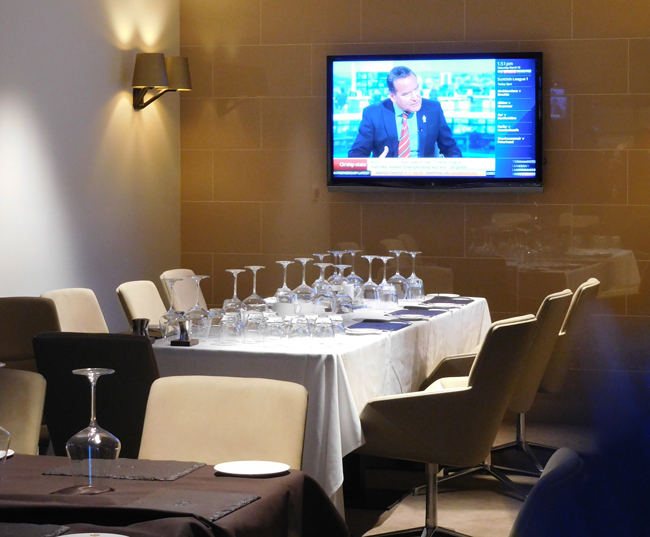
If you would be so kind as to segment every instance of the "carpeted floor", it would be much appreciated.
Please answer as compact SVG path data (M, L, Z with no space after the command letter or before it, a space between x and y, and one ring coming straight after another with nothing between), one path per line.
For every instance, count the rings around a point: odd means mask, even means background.
M438 519L440 525L474 537L507 537L522 503L502 484L492 477L476 475L465 476L440 485L438 497ZM374 508L346 508L346 518L352 537L369 536L423 525L425 516L425 495L414 496L405 491L403 499L388 509ZM528 424L527 436L529 441L555 446L566 446L582 453L592 453L595 447L592 432L583 427L539 424ZM412 486L425 483L423 474L410 471L381 470L367 472L366 485L374 490L407 490ZM504 424L494 445L505 443L514 439L514 425ZM530 490L535 482L534 478L510 475L511 479L524 491Z

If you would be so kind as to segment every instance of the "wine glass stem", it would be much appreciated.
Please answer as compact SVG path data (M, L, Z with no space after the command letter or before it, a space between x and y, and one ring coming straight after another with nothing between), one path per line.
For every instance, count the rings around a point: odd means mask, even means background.
M387 263L388 262L384 261L383 274L383 283L387 283L386 279L387 271Z
M284 269L283 282L283 287L286 287L287 285L286 281L287 273L287 267L286 265L282 268Z
M253 295L256 295L256 272L258 271L254 271L253 274Z
M306 285L306 279L305 281L306 273L306 264L303 264L303 272L302 285Z
M90 424L91 426L96 425L96 379L90 379L91 389L91 411Z
M233 296L233 300L236 300L237 298L237 274L233 274L234 278L234 285Z
M200 283L198 280L196 283L197 287L196 298L196 303L195 307L198 308L200 307L199 299L200 293Z
M176 311L175 305L174 294L174 286L175 282L171 282L169 283L170 287L170 308L172 311Z

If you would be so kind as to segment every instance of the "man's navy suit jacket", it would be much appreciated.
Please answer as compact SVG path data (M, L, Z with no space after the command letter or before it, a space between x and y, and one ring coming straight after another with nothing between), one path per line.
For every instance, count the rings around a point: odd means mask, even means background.
M393 102L389 98L380 103L368 106L364 108L358 134L351 148L348 153L348 157L364 158L369 157L379 157L387 145L389 149L387 157L398 157L398 136ZM440 153L448 158L463 156L453 137L439 102L427 99L422 99L422 106L416 114L419 134L419 158L432 158L436 156L435 146L437 142Z

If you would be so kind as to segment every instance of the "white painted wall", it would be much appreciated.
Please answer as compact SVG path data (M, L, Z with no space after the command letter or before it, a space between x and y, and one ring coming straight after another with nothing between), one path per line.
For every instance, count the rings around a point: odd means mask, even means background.
M0 0L0 296L37 296L47 290L68 287L88 287L95 291L111 331L125 330L128 326L114 291L124 280L151 279L160 287L158 276L164 270L180 266L180 139L179 96L171 92L140 112L133 111L131 84L135 54L140 51L179 54L179 0Z

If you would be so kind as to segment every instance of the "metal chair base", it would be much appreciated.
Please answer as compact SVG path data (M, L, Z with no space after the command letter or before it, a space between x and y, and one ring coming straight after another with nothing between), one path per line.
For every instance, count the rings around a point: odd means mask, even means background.
M477 466L471 468L457 469L449 468L445 471L450 473L444 477L437 480L441 483L463 476L479 472L483 472L495 478L509 488L519 500L524 501L528 495L519 488L519 487L502 472L491 464L486 462L484 462Z

